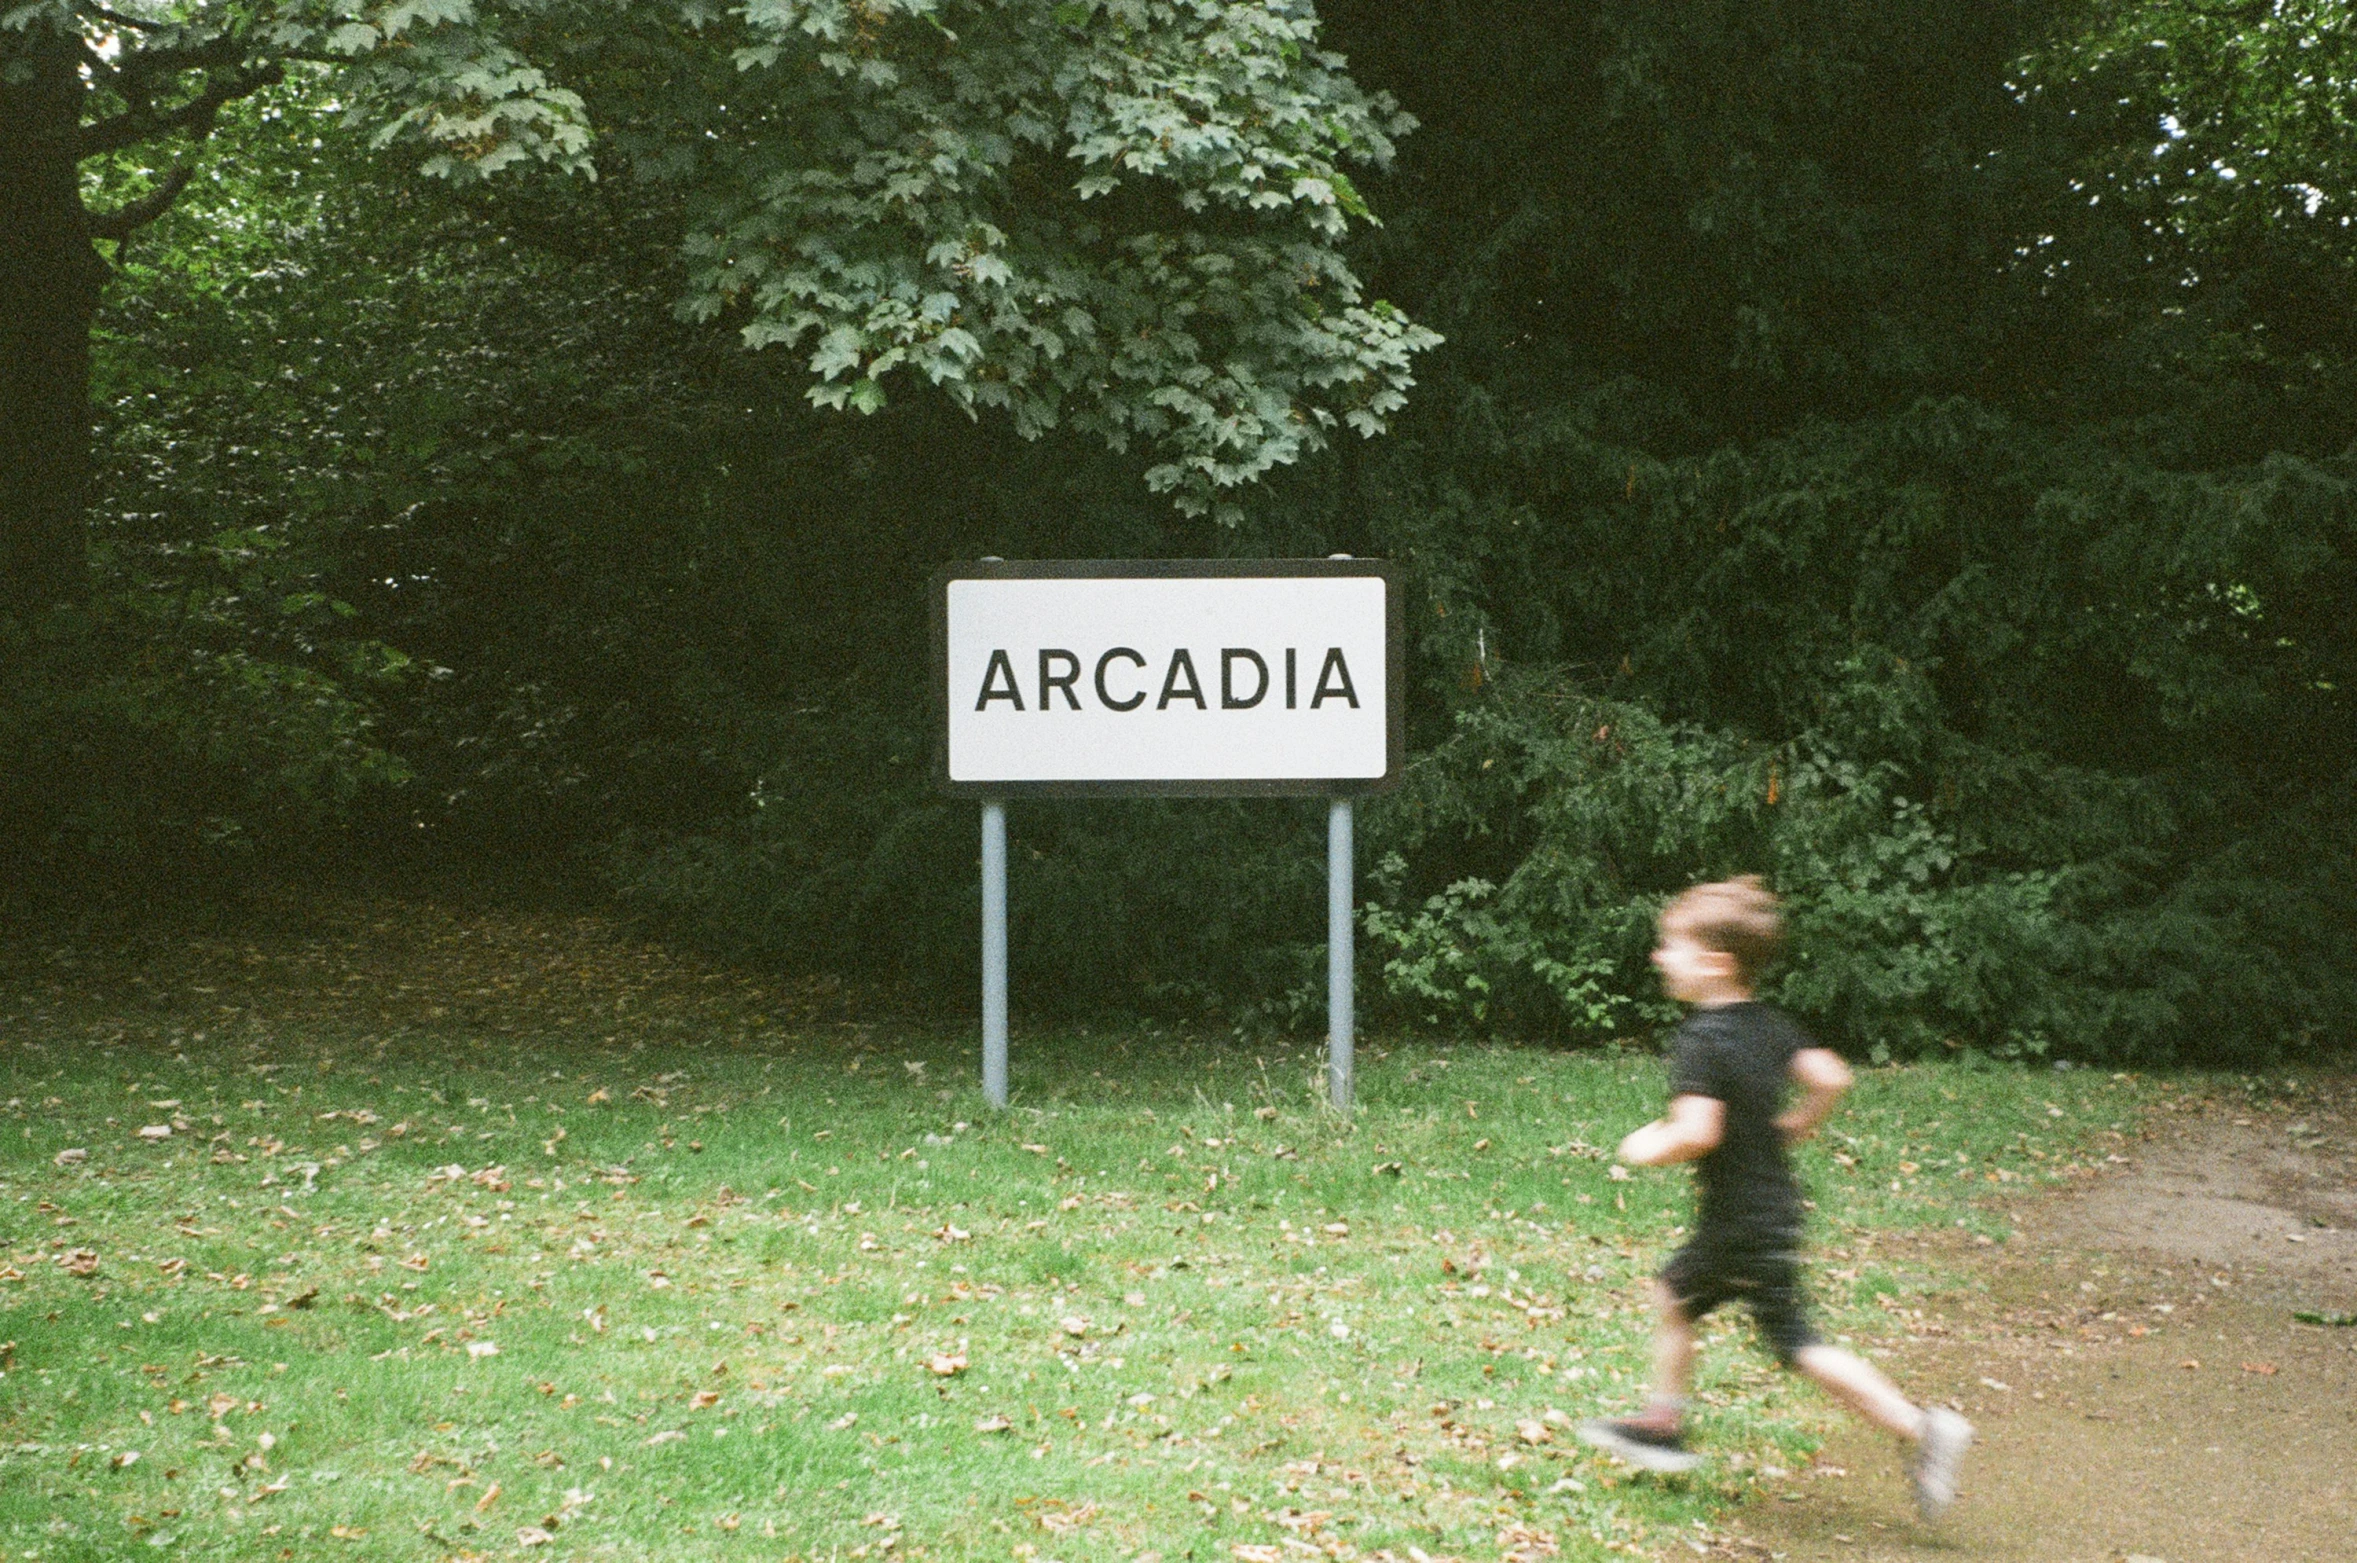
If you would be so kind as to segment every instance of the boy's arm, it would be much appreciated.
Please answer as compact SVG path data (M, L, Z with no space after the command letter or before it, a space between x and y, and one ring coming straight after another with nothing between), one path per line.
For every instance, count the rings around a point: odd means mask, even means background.
M1631 1132L1619 1145L1616 1160L1633 1166L1667 1165L1697 1159L1715 1149L1722 1139L1726 1103L1715 1097L1688 1093L1674 1096L1665 1117Z
M1810 1137L1822 1121L1830 1115L1854 1079L1849 1068L1839 1055L1826 1048L1808 1047L1794 1053L1788 1071L1802 1089L1801 1099L1774 1121L1786 1143L1798 1143Z

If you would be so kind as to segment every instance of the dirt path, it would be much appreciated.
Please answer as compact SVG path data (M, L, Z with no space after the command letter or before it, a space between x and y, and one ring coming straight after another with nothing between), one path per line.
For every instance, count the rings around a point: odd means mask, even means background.
M1958 1505L1936 1531L1915 1521L1893 1448L1872 1433L1845 1429L1811 1466L1740 1517L1731 1556L1875 1563L1985 1559L2016 1563L2353 1563L2357 1558L2357 1328L2299 1322L2294 1313L2357 1314L2357 1081L2347 1080L2284 1111L2205 1103L2165 1115L2125 1160L2095 1182L2022 1208L2014 1243L1975 1250L1933 1237L1923 1251L1972 1283L1928 1306L1884 1364L1912 1392L1961 1407L1981 1428Z

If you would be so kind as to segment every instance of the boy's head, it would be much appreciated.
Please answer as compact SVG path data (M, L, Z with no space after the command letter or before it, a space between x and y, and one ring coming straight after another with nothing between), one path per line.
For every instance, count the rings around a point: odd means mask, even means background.
M1748 997L1782 941L1779 903L1757 875L1748 875L1693 887L1671 900L1659 919L1661 941L1653 957L1673 998L1700 1003Z

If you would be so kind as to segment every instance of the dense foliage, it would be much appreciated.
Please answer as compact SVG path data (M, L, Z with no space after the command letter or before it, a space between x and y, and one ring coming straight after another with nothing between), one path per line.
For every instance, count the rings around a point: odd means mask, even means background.
M632 139L720 100L666 63L686 46L651 26L640 43L584 52L564 79L608 128L609 178L449 186L334 133L337 109L301 83L260 95L219 130L235 148L123 259L100 352L105 500L98 556L109 588L74 628L20 626L4 728L16 752L64 760L9 773L15 817L48 822L18 864L91 856L158 869L341 847L380 862L559 865L683 932L758 957L960 998L971 974L974 820L927 786L922 579L939 560L1007 556L1379 552L1408 562L1416 761L1401 794L1368 807L1365 985L1414 1024L1579 1039L1641 1029L1664 1015L1642 958L1659 898L1700 874L1757 869L1790 895L1795 937L1777 992L1828 1036L1859 1052L2256 1058L2344 1044L2356 1022L2357 262L2347 139L2357 101L2344 4L2191 14L2168 6L1624 5L1508 10L1336 0L1259 41L1315 54L1315 90L1339 108L1284 217L1328 246L1297 276L1251 245L1280 242L1129 193L1068 188L1022 138L963 146L930 176L974 189L887 195L904 164L773 161L699 170ZM1187 1008L1251 1025L1315 1024L1322 865L1316 808L1286 803L1093 804L1016 810L1018 1001L1047 1009ZM1130 277L1148 309L1290 321L1260 360L1280 367L1207 396L1221 424L1266 391L1344 418L1389 411L1413 328L1368 312L1354 380L1321 380L1324 297L1392 299L1445 336L1383 440L1269 416L1257 445L1173 455L1103 377L1045 356L1005 378L956 375L951 317L925 317L923 269L810 250L846 201L936 199L999 234L1024 298L1126 320L1090 290ZM941 134L944 114L989 117L1044 80L1014 67L967 81L947 55L897 55L892 71L820 66L881 148ZM1114 211L1164 257L1222 252L1202 286L1311 291L1212 305L1080 223ZM1134 55L1215 76L1241 53L1204 45L1241 7L1153 8L1177 30ZM1043 48L1046 8L940 8L959 37ZM867 419L809 406L915 371L949 394L899 395ZM1249 208L1232 141L1184 182ZM994 314L993 361L1021 363L1047 316ZM1363 203L1380 227L1344 253L1325 224ZM1230 510L1181 514L1147 490L1227 494Z

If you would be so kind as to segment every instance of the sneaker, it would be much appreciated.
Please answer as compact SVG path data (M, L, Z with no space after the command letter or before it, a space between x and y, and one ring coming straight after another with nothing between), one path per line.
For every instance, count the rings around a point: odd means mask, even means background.
M1679 1432L1664 1433L1627 1419L1591 1418L1580 1423L1576 1433L1585 1442L1642 1469L1667 1474L1689 1471L1701 1463L1701 1456L1686 1449Z
M1944 1408L1932 1408L1926 1412L1926 1423L1910 1473L1920 1513L1927 1522L1937 1520L1955 1500L1958 1473L1974 1435L1974 1428L1962 1415Z

